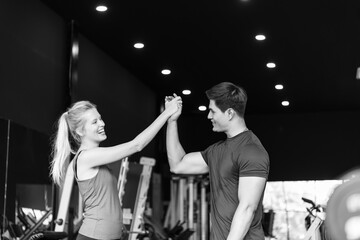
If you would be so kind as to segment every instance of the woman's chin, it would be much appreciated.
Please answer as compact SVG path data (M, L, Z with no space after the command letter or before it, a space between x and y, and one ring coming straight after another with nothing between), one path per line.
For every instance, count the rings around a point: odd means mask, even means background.
M101 141L103 141L107 139L107 138L106 134L102 134L101 137Z

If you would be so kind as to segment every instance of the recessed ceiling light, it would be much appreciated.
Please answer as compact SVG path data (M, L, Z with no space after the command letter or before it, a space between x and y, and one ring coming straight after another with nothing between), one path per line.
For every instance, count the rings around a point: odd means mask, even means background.
M191 91L189 90L184 90L181 92L185 95L190 95L191 93Z
M164 75L168 75L172 72L168 69L164 69L160 72Z
M360 80L360 67L358 67L356 73L356 79L359 80Z
M197 108L201 111L206 111L207 107L202 105L203 106L200 106Z
M140 49L144 48L144 44L142 43L135 43L134 46L135 48Z
M256 40L261 41L262 41L266 39L265 35L259 34L260 35L256 35L255 38Z
M96 7L96 10L99 12L103 12L107 11L108 8L104 5L100 5Z
M72 46L72 55L74 56L78 56L79 54L79 43L76 41L75 41Z
M290 102L289 104L289 101L282 101L281 105L282 103L282 106L289 106Z
M280 90L282 90L284 88L282 84L277 84L276 86L275 84L275 89Z
M265 65L269 68L275 68L276 66L276 64L272 62L270 62Z

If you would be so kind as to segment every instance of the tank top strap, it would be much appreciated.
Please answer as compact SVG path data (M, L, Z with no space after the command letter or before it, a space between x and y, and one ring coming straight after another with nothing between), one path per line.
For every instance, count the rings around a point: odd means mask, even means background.
M75 156L73 160L73 168L75 179L78 180L77 171L77 160L79 155L81 154L82 150L78 152Z

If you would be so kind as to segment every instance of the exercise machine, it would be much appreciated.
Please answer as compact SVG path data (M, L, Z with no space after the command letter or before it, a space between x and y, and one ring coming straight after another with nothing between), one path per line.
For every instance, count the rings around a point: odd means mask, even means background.
M305 220L308 228L306 234L304 238L304 240L324 240L323 235L323 234L320 230L324 221L324 219L318 215L320 214L318 213L324 212L324 208L319 205L317 205L311 200L303 197L302 200L307 203L311 204L311 208L306 208L308 212L308 214Z
M165 228L174 228L180 223L184 223L188 229L194 233L193 235L189 236L189 239L194 240L208 240L208 234L209 224L208 209L209 205L206 196L209 183L207 174L191 175L193 174L173 174L171 180L171 193L169 206L166 215L164 225Z

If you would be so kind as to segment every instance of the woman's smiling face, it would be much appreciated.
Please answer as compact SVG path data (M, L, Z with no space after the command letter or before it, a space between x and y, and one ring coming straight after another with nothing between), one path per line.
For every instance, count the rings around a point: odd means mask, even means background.
M84 116L85 122L82 129L80 130L82 138L82 141L93 142L97 143L98 144L103 141L107 138L104 127L105 127L105 124L101 117L101 116L98 111L94 108L89 110L84 113Z

